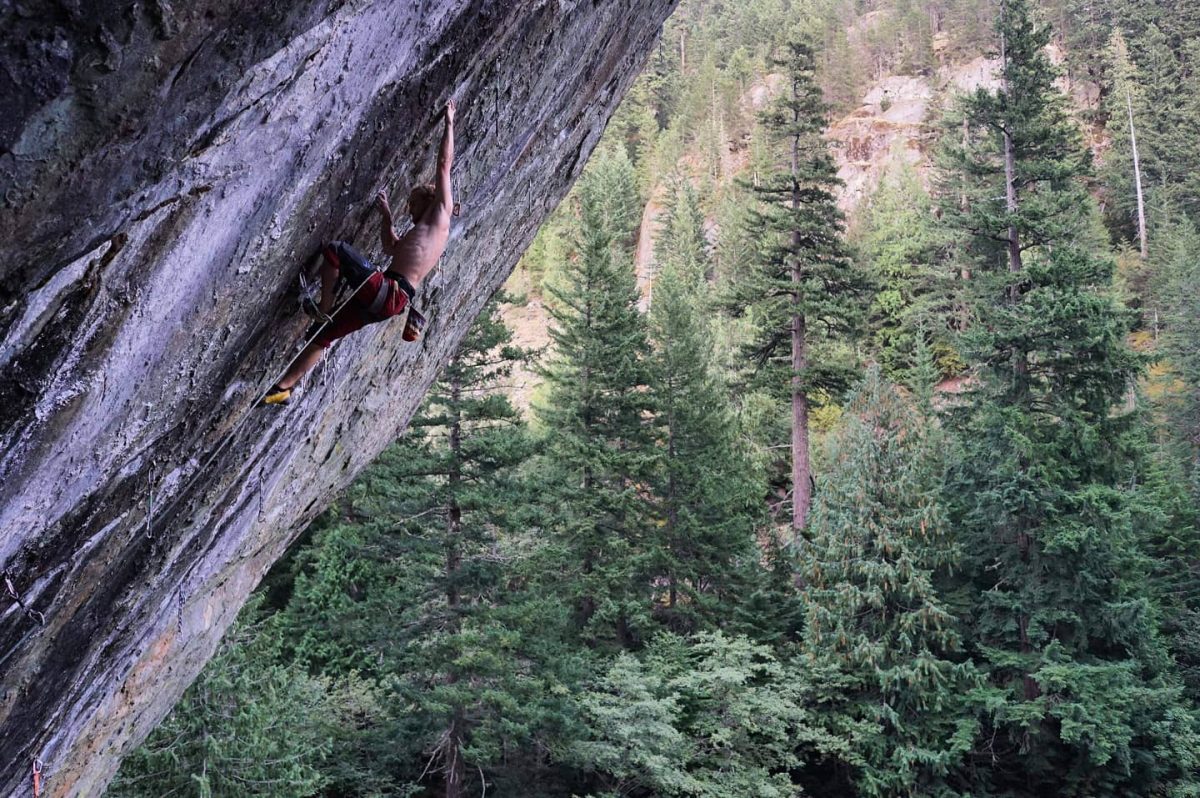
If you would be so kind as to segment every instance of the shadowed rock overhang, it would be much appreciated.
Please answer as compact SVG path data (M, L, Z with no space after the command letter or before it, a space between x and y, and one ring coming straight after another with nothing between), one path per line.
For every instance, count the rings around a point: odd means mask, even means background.
M654 45L675 0L423 0L419 2L202 2L187 4L149 3L20 3L0 7L0 97L0 420L0 720L0 796L30 795L33 758L44 762L44 795L100 795L126 752L147 734L196 675L262 575L303 528L402 429L483 304L503 281L541 222L572 184L619 100ZM292 299L297 274L324 240L341 238L379 255L369 201L379 187L399 191L431 176L441 107L451 96L460 102L455 183L464 214L454 224L446 256L417 297L430 320L424 340L406 345L399 324L377 325L339 343L286 410L256 409L259 392L296 352L306 326Z

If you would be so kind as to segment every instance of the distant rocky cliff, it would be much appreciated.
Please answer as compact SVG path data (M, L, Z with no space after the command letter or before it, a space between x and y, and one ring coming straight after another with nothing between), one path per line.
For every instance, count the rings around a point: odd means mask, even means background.
M85 3L0 1L0 98L0 554L0 796L31 795L34 759L42 762L43 796L100 795L123 755L148 732L195 676L261 576L301 529L401 430L483 303L507 275L541 220L571 185L676 0L309 0ZM323 240L342 237L377 255L369 198L382 186L398 191L431 174L441 107L453 95L460 103L456 183L463 206L445 259L418 296L431 321L424 341L406 345L396 324L379 325L342 342L285 410L254 408L261 390L295 353L306 326L291 297L297 274Z
M980 56L962 60L945 59L935 72L928 75L884 75L871 82L858 108L831 123L825 134L831 143L843 185L839 192L839 206L852 218L878 187L885 174L901 165L911 166L927 184L933 167L932 150L938 138L942 115L956 97L982 89L994 91L999 87L999 59ZM1057 83L1079 115L1091 147L1099 154L1106 145L1099 133L1086 119L1098 109L1099 87L1087 80L1074 80L1065 73ZM1061 46L1051 45L1048 51L1052 61L1062 68L1067 60Z

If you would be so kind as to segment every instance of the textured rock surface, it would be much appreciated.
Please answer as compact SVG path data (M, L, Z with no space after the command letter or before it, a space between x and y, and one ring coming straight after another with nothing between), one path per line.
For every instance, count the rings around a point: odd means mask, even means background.
M6 109L0 127L0 561L13 590L0 608L0 795L29 795L32 757L44 760L45 795L99 795L125 752L145 735L194 677L260 577L296 535L404 425L487 296L502 282L543 216L568 188L649 49L675 0L301 0L250 4L224 0L43 4L0 1L0 92ZM398 324L376 326L340 343L290 407L279 412L252 408L261 390L295 353L305 327L291 300L296 275L323 239L344 238L377 252L368 201L380 186L400 191L432 169L440 108L451 95L461 103L456 183L463 206L444 262L421 289L431 323L422 344L403 344Z

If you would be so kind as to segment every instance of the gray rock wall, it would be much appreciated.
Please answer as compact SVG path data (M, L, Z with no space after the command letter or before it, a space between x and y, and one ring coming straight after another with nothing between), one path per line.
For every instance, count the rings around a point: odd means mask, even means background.
M44 795L100 795L124 753L143 738L193 679L259 579L304 526L402 429L477 312L508 274L542 219L570 187L612 111L652 47L675 0L308 0L248 4L232 0L38 3L0 0L0 305L0 569L0 795L30 795L33 757L44 762ZM370 197L383 186L402 196L411 182L431 178L442 105L453 95L460 103L455 184L463 207L442 264L423 285L418 303L431 319L424 341L406 344L398 324L377 325L339 343L287 409L255 408L260 393L296 353L306 326L292 299L296 277L322 241L341 237L379 255Z

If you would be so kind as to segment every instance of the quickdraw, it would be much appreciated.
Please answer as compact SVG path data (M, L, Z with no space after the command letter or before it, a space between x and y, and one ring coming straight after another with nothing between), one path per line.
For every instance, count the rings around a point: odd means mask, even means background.
M5 585L9 598L13 601L25 612L28 617L37 621L40 625L45 625L45 618L44 614L30 607L25 603L16 589L9 574L6 572L4 576Z
M33 757L32 772L33 790L34 798L39 798L42 786L42 778L43 762L37 757Z

